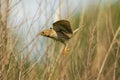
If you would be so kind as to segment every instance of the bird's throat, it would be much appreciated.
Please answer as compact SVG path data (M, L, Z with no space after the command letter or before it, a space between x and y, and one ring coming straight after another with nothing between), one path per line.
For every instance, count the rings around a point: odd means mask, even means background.
M57 33L53 30L51 30L49 36L51 38L57 40L58 38Z

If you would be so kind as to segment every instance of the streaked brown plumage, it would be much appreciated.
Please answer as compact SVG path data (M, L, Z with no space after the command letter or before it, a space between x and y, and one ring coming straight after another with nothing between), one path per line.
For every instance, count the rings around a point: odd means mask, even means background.
M71 40L72 35L77 31L80 29L77 29L73 32L71 28L70 22L66 20L60 20L54 23L53 24L53 28L51 28L47 30L41 31L43 32L38 33L38 37L39 35L51 38L60 42L64 44L65 45L62 53L65 55L66 54L68 49L67 48L67 40L68 42L70 38Z

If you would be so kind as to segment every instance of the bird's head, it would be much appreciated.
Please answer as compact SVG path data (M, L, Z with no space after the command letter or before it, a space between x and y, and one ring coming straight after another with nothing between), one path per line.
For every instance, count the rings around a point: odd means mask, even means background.
M37 34L37 36L41 36L50 37L55 37L56 36L56 32L52 29L54 28L49 28L51 29L45 30Z

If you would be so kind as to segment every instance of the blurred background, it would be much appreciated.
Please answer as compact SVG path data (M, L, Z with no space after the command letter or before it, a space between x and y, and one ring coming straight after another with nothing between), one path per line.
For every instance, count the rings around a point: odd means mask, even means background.
M0 80L120 80L120 24L120 0L0 0ZM61 53L64 46L60 43L48 38L40 36L36 38L36 34L46 29L49 29L55 21L62 20L62 19L69 20L72 27L72 31L80 27L80 29L77 33L73 35L68 44L69 48L69 53L64 57Z

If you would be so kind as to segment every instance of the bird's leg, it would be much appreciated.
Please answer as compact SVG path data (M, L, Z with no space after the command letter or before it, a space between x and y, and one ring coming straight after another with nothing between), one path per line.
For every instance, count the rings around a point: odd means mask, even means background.
M65 43L62 53L63 55L67 55L69 51L69 50L66 44Z

